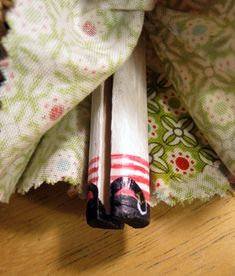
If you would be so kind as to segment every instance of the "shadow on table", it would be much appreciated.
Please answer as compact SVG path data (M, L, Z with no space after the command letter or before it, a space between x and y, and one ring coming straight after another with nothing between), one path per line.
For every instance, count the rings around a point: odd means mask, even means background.
M217 198L208 203L196 203L190 208L183 208L181 205L173 208L165 205L161 205L152 211L151 220L151 226L141 230L131 230L127 231L94 229L90 227L86 224L85 213L86 202L75 198L72 199L68 197L66 192L69 187L65 184L61 183L54 186L44 185L38 189L31 191L25 196L14 196L10 205L0 205L0 226L3 231L17 233L21 233L23 238L28 235L35 234L40 237L48 233L52 229L56 229L55 236L50 237L52 247L57 247L59 252L54 254L56 257L50 260L45 265L54 267L60 270L64 270L74 273L82 272L102 268L112 266L112 261L117 259L128 253L126 248L128 235L139 235L140 237L156 231L156 238L162 229L166 229L170 225L171 221L181 220L180 224L183 224L186 230L195 220L199 220L211 215L216 208L217 204L211 208L207 208L203 209L203 205L209 205L218 200ZM48 242L41 239L39 243Z
M86 202L77 198L69 198L67 194L68 186L62 182L54 186L42 185L39 189L31 191L24 196L18 195L13 197L9 205L4 204L0 204L0 218L1 216L0 226L3 231L6 231L7 235L11 232L20 234L24 239L29 235L43 236L52 229L57 229L56 233L57 237L49 237L53 240L51 243L58 247L59 240L59 251L56 259L49 261L47 265L51 265L59 269L76 269L77 272L81 271L88 270L95 266L101 266L102 264L110 262L110 260L118 258L125 252L125 231L113 230L93 229L87 225L85 216Z

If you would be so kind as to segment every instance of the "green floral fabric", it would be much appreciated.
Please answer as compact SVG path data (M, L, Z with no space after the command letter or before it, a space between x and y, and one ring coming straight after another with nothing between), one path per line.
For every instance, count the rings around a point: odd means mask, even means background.
M74 185L86 182L86 176L87 166L86 168L88 153L89 132L90 112L90 99L87 98L66 115L64 116L62 120L46 133L38 145L26 169L19 182L17 189L19 192L24 193L28 191L32 186L35 188L39 187L43 183L55 183L60 181L64 181Z
M3 41L4 46L8 53L8 59L3 60L0 65L6 80L0 91L2 106L0 113L0 201L8 201L11 194L15 191L17 183L28 165L29 166L31 177L27 172L22 185L20 183L20 191L28 190L31 181L33 176L36 187L46 179L49 179L51 184L64 179L60 173L54 172L53 177L40 174L44 171L46 155L42 157L34 156L43 153L55 152L53 143L66 140L62 135L50 139L50 133L40 141L44 134L56 124L70 111L121 65L131 53L141 32L144 18L144 8L149 8L154 1L148 0L130 1L132 10L122 11L118 1L80 1L70 0L48 1L44 0L34 1L25 1L17 0L13 9L8 13L7 20L12 30ZM67 143L68 151L74 151L74 163L80 164L81 169L69 175L65 174L65 178L71 183L79 182L79 178L74 176L84 169L85 160L83 144L85 144L84 137L80 137ZM89 125L88 118L79 117L75 115L69 117L69 123L61 123L66 130L65 136L69 138L70 126L76 125L79 133L83 130L79 129L83 123L77 124L78 120ZM40 150L35 151L40 142ZM37 163L38 169L32 164Z
M190 201L195 198L205 199L217 193L222 194L230 188L227 175L235 175L235 79L234 16L235 4L231 1L211 1L207 4L200 1L165 1L152 12L148 14L148 19L146 25L155 54L159 57L164 68L164 73L159 73L155 63L154 70L150 71L149 80L149 116L151 172L156 198L172 204L186 200Z
M216 194L224 195L226 191L230 189L229 181L224 173L226 169L217 155L210 146L207 139L195 124L186 107L171 83L166 78L165 74L158 69L154 68L149 68L148 73L148 119L149 141L150 166L152 189L152 205L162 201L170 205L185 201L190 202L197 198L205 200Z
M173 85L179 93L182 100L187 107L195 122L207 138L210 144L233 175L235 172L235 95L234 91L235 83L235 60L234 35L235 31L234 18L234 6L233 1L211 1L210 4L204 6L205 11L200 14L196 14L191 12L183 12L165 7L157 7L154 12L150 15L151 26L149 29L152 42L162 62L165 66L167 74Z
M17 0L14 7L9 13L7 19L11 29L8 35L4 38L3 43L8 53L8 58L0 61L0 67L4 74L6 80L0 89L0 100L2 104L0 111L0 201L7 202L15 190L25 194L31 187L37 188L44 182L53 184L63 180L74 185L86 182L88 140L89 136L90 102L88 95L102 82L117 70L133 51L143 27L144 12L148 10L145 27L148 38L147 46L148 80L148 117L150 169L153 205L161 201L174 206L177 202L191 201L196 198L205 200L216 194L224 195L230 188L229 182L235 174L235 74L234 21L235 5L232 0L220 1L211 0L209 5L200 0L192 1L180 0L159 1L152 12L156 0L91 0L24 1Z

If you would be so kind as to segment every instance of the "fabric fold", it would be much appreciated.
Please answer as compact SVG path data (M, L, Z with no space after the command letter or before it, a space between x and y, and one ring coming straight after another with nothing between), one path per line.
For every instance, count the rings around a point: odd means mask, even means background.
M234 94L235 81L234 77L235 73L235 53L233 49L235 29L232 26L234 16L228 5L223 7L220 3L216 3L208 14L193 14L158 6L149 16L151 22L148 29L155 49L165 67L167 74L177 91L180 97L185 104L190 114L213 148L233 175L235 172L235 92ZM223 19L226 13L226 20Z
M228 173L222 162L210 146L207 139L195 124L184 103L180 98L174 87L167 78L161 64L156 55L150 54L148 60L148 119L149 141L150 167L150 175L152 191L151 201L152 207L162 201L172 206L178 203L190 203L197 198L204 201L209 199L215 195L225 196L227 191L232 191L227 177Z
M103 9L99 1L47 1L43 0L31 2L17 0L13 9L8 13L7 20L11 29L9 33L3 40L4 47L8 53L8 59L1 68L5 75L6 80L0 91L0 97L2 104L0 112L0 125L1 129L0 136L0 194L1 201L8 201L11 193L13 193L17 184L42 136L52 127L61 120L64 115L71 110L89 94L103 81L109 76L128 58L136 44L142 28L144 16L144 11L124 11Z
M90 96L84 100L70 112L62 118L63 119L47 132L42 138L24 172L17 186L17 191L23 194L33 187L33 188L37 188L44 183L50 184L54 184L58 182L66 182L75 185L79 184L78 189L79 193L81 193L87 178L88 149L89 135L90 113Z
M0 89L0 201L7 202L14 191L25 193L32 187L37 188L43 183L54 184L60 181L65 181L73 185L84 183L86 176L90 108L89 95L101 83L116 71L129 57L136 45L143 27L144 13L153 9L157 1L151 0L95 0L89 1L85 0L29 1L16 0L14 8L8 14L7 21L11 29L9 33L2 41L9 57L0 61L0 67L6 79ZM234 22L235 6L232 0L210 1L209 5L201 1L172 0L158 2L154 10L147 13L145 28L149 38L147 45L148 59L148 109L149 151L152 195L151 202L153 206L162 201L170 205L186 202L191 202L195 199L206 200L217 194L224 196L231 188L229 182L235 174L235 71Z

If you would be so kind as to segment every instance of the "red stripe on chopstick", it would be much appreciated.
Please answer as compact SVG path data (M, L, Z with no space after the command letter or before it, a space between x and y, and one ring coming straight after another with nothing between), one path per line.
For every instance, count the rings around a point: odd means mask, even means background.
M97 183L99 178L97 177L92 177L94 178L88 179L88 183L96 184Z
M89 166L94 163L98 161L99 159L99 157L96 157L92 159L89 161Z
M121 163L123 164L112 164L111 168L114 169L128 169L136 171L139 171L146 174L149 174L149 171L146 169L140 166L136 165L132 163L126 163L128 164Z
M136 156L134 156L126 154L114 154L110 157L113 159L127 159L138 162L147 167L149 167L149 163L144 159L140 157Z
M138 182L149 186L149 179L139 176L135 175L112 175L110 178L111 182L121 177L127 177L132 179L136 182Z
M98 171L98 167L91 167L93 168L89 169L88 174L89 175Z

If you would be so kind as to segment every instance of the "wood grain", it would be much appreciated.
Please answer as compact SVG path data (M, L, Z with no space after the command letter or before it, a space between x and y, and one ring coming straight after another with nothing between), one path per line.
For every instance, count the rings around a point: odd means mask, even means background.
M43 186L39 189L31 192L25 196L14 196L9 205L0 205L0 237L1 243L0 256L0 275L7 275L152 275L235 275L235 206L234 198L229 195L224 199L216 198L207 203L197 202L186 208L179 206L172 208L162 205L152 210L150 226L145 229L136 230L128 227L123 231L93 229L87 226L84 215L85 203L81 200L68 198L66 194L67 186L60 184L53 187Z

